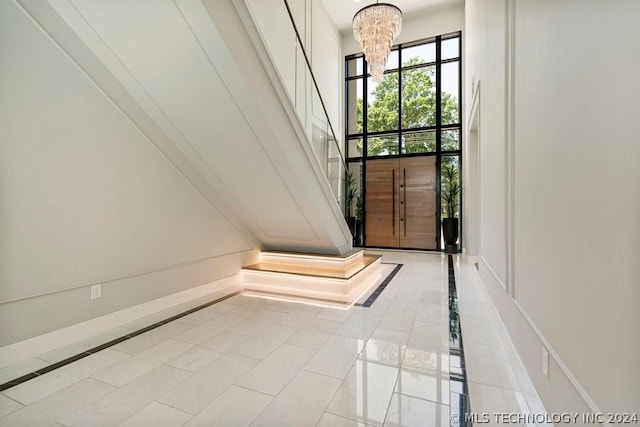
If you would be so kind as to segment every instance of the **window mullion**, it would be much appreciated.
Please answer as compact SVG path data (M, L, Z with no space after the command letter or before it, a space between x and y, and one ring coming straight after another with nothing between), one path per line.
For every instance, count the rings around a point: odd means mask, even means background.
M402 74L403 70L402 65L402 49L400 46L398 49L398 112L398 155L402 155L402 130L403 126L402 113Z
M442 55L441 48L442 36L436 36L436 69L435 71L436 81L436 151L437 155L436 160L436 235L440 237L442 208L441 203L441 166L442 168L441 131L442 122L441 113L441 56ZM436 239L437 249L441 251L441 239L438 237Z

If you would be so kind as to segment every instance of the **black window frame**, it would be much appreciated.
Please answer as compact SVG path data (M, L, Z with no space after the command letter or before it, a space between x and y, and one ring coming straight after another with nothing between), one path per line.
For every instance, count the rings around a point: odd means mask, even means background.
M459 182L462 188L462 172L463 160L462 156L463 136L462 67L463 63L462 46L462 32L458 31L392 46L392 51L398 51L398 67L385 70L384 74L398 73L398 120L397 129L368 132L368 80L371 76L363 52L345 56L344 71L345 80L344 119L344 148L345 158L348 168L350 163L361 163L362 186L359 190L362 196L362 220L364 231L362 235L362 246L366 245L366 191L364 187L366 172L366 160L377 159L422 156L437 156L436 163L436 216L437 236L441 229L442 208L441 191L441 163L443 156L457 156L459 168ZM402 105L402 75L403 71L425 68L435 66L435 125L411 128L403 128ZM442 64L458 62L458 122L442 124ZM349 106L348 91L350 81L362 79L362 132L354 133L348 133L349 127ZM435 151L419 153L402 153L402 135L408 133L416 133L422 131L435 131L436 146ZM405 49L435 42L435 61L402 67L402 53ZM398 136L397 154L380 155L370 156L368 152L368 138L383 136ZM459 130L458 146L457 150L442 150L442 132L447 130ZM442 41L458 38L458 56L442 60ZM352 156L349 150L349 140L362 138L362 155ZM362 60L362 74L349 75L349 61L357 58ZM459 221L460 227L459 250L462 246L463 204L462 195L460 195L459 208ZM437 250L443 250L441 239L437 239Z

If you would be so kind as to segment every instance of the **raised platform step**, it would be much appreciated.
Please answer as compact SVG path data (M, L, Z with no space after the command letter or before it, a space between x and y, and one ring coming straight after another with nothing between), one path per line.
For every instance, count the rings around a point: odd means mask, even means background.
M365 255L364 251L360 250L343 256L286 252L262 252L261 257L261 262L242 268L242 281L245 289L276 294L281 294L348 303L354 302L376 282L380 276L379 268L381 256L375 255Z
M262 263L308 266L313 266L319 268L340 269L344 269L348 268L352 265L360 262L364 256L364 250L361 249L352 251L342 256L338 255L310 254L310 253L275 251L265 251L261 253L261 259Z
M263 262L245 267L244 270L262 271L278 273L285 273L317 277L336 278L349 279L380 258L380 255L364 255L353 262L349 263L349 265L342 268L330 267L324 267L315 265L306 265L301 263L295 264L286 264L274 262Z

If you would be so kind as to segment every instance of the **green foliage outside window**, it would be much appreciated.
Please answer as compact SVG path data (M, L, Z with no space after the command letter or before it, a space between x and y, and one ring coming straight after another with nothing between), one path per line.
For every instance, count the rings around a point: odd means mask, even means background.
M436 126L436 116L435 67L429 66L402 71L402 128L407 129L430 126ZM382 80L371 93L372 101L368 108L368 132L396 130L400 127L399 116L398 72L386 73ZM435 133L403 133L403 145L406 153L418 153L435 151ZM458 112L458 98L444 91L441 95L442 123L450 123L457 122ZM373 156L387 154L397 154L397 143L394 147L388 137L368 137L368 155ZM359 97L356 101L357 133L363 133L363 99ZM419 64L421 60L417 57L404 62L403 67Z
M461 190L459 176L459 161L457 156L443 156L442 158L441 171L441 192L443 217L448 218L452 218L459 217L459 198Z

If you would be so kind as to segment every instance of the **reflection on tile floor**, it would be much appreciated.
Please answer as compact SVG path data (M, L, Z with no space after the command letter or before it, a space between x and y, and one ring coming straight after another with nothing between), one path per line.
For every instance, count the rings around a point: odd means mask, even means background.
M237 295L80 360L0 393L0 426L213 426L452 426L450 415L459 410L460 384L452 380L465 367L449 349L448 265L446 256L439 254L381 251L384 262L405 264L369 307L355 306L345 310ZM456 268L460 271L459 292L469 292L460 301L461 319L465 336L465 352L473 358L466 363L472 407L478 411L507 410L528 411L528 405L541 406L530 387L524 385L521 369L512 368L515 359L497 344L500 333L491 322L491 317L473 301L483 299L471 274L464 274L468 265L460 261ZM68 356L73 349L97 344L95 340L86 341L0 370L0 376L8 380ZM482 316L488 339L479 331L471 330L475 341L467 345L465 306L472 316ZM149 325L148 320L126 326L126 332Z
M449 254L448 259L449 307L449 335L450 355L449 359L450 387L450 400L451 426L459 427L471 427L473 424L471 420L472 415L471 411L464 351L462 331L460 323L460 318L456 280L455 268L453 256Z

